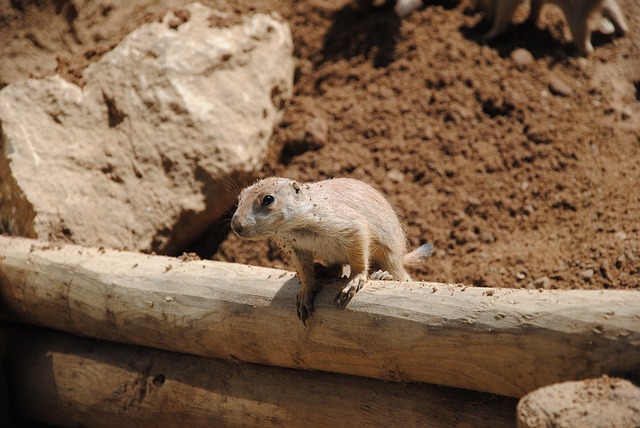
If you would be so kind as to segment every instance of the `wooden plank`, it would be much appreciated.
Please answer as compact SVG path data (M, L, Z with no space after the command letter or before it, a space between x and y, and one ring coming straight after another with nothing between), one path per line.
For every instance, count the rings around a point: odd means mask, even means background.
M370 282L345 309L336 309L332 301L343 283L329 284L316 298L317 311L305 328L295 315L294 304L298 283L294 274L278 270L209 261L184 262L174 258L70 246L55 249L28 239L0 237L0 310L14 319L105 340L137 344L198 355L287 367L327 371L397 381L417 381L518 397L536 388L553 383L602 375L637 375L640 371L640 293L632 291L532 290L479 288L418 282Z
M441 426L510 427L515 425L516 400L471 391L416 384L401 384L344 375L303 371L251 364L240 364L135 346L81 338L64 333L32 328L13 330L6 359L9 387L15 412L22 418L56 426L127 427L218 427L345 426L394 426L401 420L403 426Z

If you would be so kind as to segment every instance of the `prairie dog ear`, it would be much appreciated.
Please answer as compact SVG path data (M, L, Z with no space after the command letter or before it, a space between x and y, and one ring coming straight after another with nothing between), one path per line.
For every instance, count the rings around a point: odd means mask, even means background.
M301 190L301 187L299 183L295 181L293 181L292 184L292 186L296 194L299 194Z

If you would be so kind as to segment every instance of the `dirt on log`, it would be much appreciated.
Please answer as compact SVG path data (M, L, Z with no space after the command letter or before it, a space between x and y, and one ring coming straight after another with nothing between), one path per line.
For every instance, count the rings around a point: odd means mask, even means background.
M292 272L211 261L185 261L181 259L67 245L56 247L23 238L0 237L0 311L13 319L91 337L199 355L301 369L327 371L395 381L423 382L519 397L536 388L553 383L602 375L640 375L640 301L634 291L536 290L497 289L419 282L370 281L343 310L335 308L334 297L344 283L330 283L316 297L316 311L305 327L295 316L295 296L300 284Z

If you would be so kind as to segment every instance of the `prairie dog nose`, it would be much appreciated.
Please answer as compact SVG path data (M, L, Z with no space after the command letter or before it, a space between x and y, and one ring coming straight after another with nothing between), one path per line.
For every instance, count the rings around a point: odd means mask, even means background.
M231 223L231 227L234 232L239 235L243 232L243 228L242 224L238 217L234 215L232 218Z

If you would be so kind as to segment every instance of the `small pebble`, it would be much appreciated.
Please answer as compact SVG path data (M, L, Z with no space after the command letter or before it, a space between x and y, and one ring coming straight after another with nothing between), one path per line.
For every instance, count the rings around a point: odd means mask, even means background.
M519 70L523 70L530 66L534 62L534 58L530 51L522 48L519 48L512 51L510 55L511 59Z
M594 275L594 270L592 269L587 269L581 272L580 273L580 277L586 280L591 279Z
M408 15L412 12L422 7L422 0L398 0L394 6L394 10L399 17L404 17Z
M621 242L622 241L626 240L627 236L627 235L624 231L620 231L616 233L615 232L615 236L616 240Z
M559 77L552 75L549 80L549 89L552 94L566 97L572 95L573 91L570 86L563 81Z
M552 280L548 277L544 276L546 277L541 277L531 282L527 285L527 288L532 289L550 289L552 284Z
M391 170L387 172L387 175L390 180L396 183L399 183L404 181L404 174L400 171L396 169L391 169Z
M587 69L589 65L589 60L588 62L587 58L581 57L576 60L576 65L579 69L584 70L586 70Z

